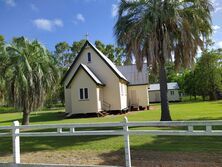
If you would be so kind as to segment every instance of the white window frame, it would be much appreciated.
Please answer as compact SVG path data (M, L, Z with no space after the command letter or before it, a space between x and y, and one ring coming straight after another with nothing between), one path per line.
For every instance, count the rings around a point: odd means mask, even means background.
M88 88L79 88L79 100L82 101L89 100L89 89ZM80 90L82 89L83 91L83 98L81 100L81 95ZM88 96L86 99L85 95L85 90L87 90Z

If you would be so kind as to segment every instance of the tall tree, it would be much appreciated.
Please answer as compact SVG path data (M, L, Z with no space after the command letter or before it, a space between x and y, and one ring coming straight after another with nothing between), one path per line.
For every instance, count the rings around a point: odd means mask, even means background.
M77 55L80 51L80 50L84 44L86 40L81 40L79 41L74 41L71 47L71 50L74 56L78 56Z
M99 40L96 40L95 42L95 46L103 53L105 54L106 50L106 45Z
M222 70L221 72L222 66L222 52L219 50L210 50L212 51L205 50L202 54L197 63L196 67L194 71L197 77L196 78L196 87L198 88L198 92L205 100L205 96L209 96L209 100L216 100L217 98L217 93L218 91L222 91Z
M7 60L5 46L4 36L0 35L0 71L4 72L4 69L7 68L6 61L7 63ZM5 83L6 85L5 80L3 74L2 76L3 72L0 76L0 104L3 103L4 103L5 95Z
M187 95L190 95L190 100L192 95L193 96L194 96L196 100L197 94L198 96L198 92L197 81L198 81L197 76L195 72L196 71L187 71L184 74L184 78L182 86L181 84L182 88ZM205 94L202 94L203 97L205 97Z
M178 82L179 79L182 72L182 70L179 71L175 70L175 66L173 62L172 61L168 61L170 62L167 62L165 66L167 78L167 82ZM150 84L157 83L159 82L159 76L155 74L157 73L154 72L153 73L151 68L149 75L149 80Z
M128 55L134 55L138 69L141 70L145 58L147 61L148 65L152 65L152 69L155 71L159 71L161 99L161 121L170 121L171 119L168 102L167 93L167 81L165 65L168 59L172 59L173 54L175 59L175 66L178 67L181 65L187 67L192 63L197 52L198 47L203 47L203 40L206 36L210 35L212 31L211 26L211 17L210 13L213 8L211 4L210 0L155 0L140 0L134 1L122 0L119 5L118 18L114 29L118 44L126 48Z
M74 58L72 57L74 57L72 53L71 52L70 53L71 49L68 43L66 42L59 42L59 43L55 45L55 55L54 55L56 59L59 66L63 68L68 68L73 60Z
M23 111L23 117L22 124L29 124L29 115L33 110L37 109L43 105L45 95L49 90L53 90L53 85L57 80L59 78L58 71L52 58L49 52L36 40L32 41L27 40L23 36L18 38L14 38L11 44L7 46L7 57L8 55L7 69L5 69L4 73L7 84L7 91L9 99L13 105Z
M123 64L125 62L124 59L126 57L125 50L121 47L117 47L111 44L109 44L105 45L105 44L98 40L95 41L95 46L105 55L115 64L119 66ZM128 64L131 64L131 61L129 61Z
M104 54L113 62L115 62L115 54L114 56L115 52L114 54L115 50L115 49L113 45L109 44L107 45L106 46L105 53Z

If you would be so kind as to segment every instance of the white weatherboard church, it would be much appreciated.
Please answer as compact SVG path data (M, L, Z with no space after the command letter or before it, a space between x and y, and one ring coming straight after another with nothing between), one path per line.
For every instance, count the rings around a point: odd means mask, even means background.
M66 112L70 115L74 114L93 113L99 113L102 111L120 111L132 106L149 107L148 87L147 66L144 64L142 72L138 72L135 65L123 66L116 67L111 61L92 44L87 40L81 50L77 56L63 79L65 92L65 100Z

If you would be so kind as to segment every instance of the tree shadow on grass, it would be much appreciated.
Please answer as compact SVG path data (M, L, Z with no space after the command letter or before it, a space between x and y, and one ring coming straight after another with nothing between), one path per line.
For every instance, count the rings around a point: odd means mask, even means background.
M59 111L57 112L42 112L32 113L30 116L30 123L43 122L57 121L65 119L64 118L64 113ZM0 121L0 123L7 123L12 124L13 121L18 120L20 122L23 120L20 118L17 119L14 119L2 121Z
M205 121L218 120L222 120L222 117L197 117L199 118L195 118L187 120L180 120L182 119L176 120L172 120L175 121Z
M217 153L221 155L221 160L222 156L222 142L221 137L211 137L179 136L154 136L144 135L140 136L132 135L130 137L130 141L132 157L132 161L133 165L138 166L139 162L143 162L145 167L148 163L154 162L157 163L160 159L166 161L184 161L192 159L192 154L206 154L208 155L201 156L199 161L204 161L206 157L207 161L213 161L212 157L207 156L217 156ZM97 150L100 152L104 152L99 154L99 157L102 161L98 164L103 165L113 165L124 166L125 161L123 144L124 141L122 136L117 136L113 137L107 136L76 136L74 137L31 137L33 138L23 137L21 139L21 152L26 153L40 151L53 151L64 150L68 152L74 150L86 150L86 157L87 155L87 150ZM12 147L11 138L0 138L0 156L4 156L12 154ZM191 155L183 157L177 156L179 157L175 158L176 155L185 154L191 154ZM110 150L110 145L114 145L113 151L107 152L106 149ZM192 160L195 161L195 158Z
M64 150L81 149L85 150L86 149L102 149L99 147L103 147L97 142L111 138L115 138L114 136L110 137L111 136L70 136L66 137L67 136L63 137L20 137L20 143L21 151L22 153L40 151L49 151ZM7 155L12 153L12 138L10 137L1 137L0 140L0 156L2 156ZM95 143L94 147L93 143Z
M188 160L191 163L218 163L222 166L222 160L221 162L222 154L221 156L222 150L222 144L221 137L210 137L178 136L152 136L153 140L152 142L148 142L144 144L138 145L137 137L131 135L130 139L131 151L132 166L156 166L160 165L161 166L167 164L160 164L166 162L175 162L169 166L176 166L177 163L181 163L184 166L188 166L187 164ZM107 153L100 154L100 158L104 160L98 165L114 165L125 166L125 161L124 148ZM145 135L142 138L150 137L147 135Z
M13 107L0 106L0 113L3 114L11 113L15 113L22 112L17 109Z
M179 161L185 161L192 158L192 154L199 154L206 153L207 155L201 156L198 161L213 161L211 155L213 156L218 153L221 155L222 151L222 142L221 137L209 137L203 136L199 137L193 136L152 136L146 135L138 136L132 135L130 137L130 141L132 153L132 161L133 165L138 166L139 162L143 162L145 166L150 163L154 161L158 163L159 159L156 157L160 157L164 160L169 161L175 161L175 159ZM23 137L21 139L21 152L24 153L39 151L73 150L97 150L104 153L99 154L99 158L103 160L99 165L117 165L124 166L125 161L123 144L123 137L117 136L112 137L108 136L76 136L74 137L31 137L33 138ZM0 156L10 155L12 152L12 147L11 138L0 138ZM208 120L213 118L205 117L191 120ZM191 155L184 157L183 156L175 158L175 156L187 153ZM107 147L109 144L114 146L114 148ZM107 149L112 151L108 152L103 150ZM194 161L197 159L196 157L192 160ZM180 129L176 127L172 129ZM120 127L115 129L121 129ZM92 129L91 127L86 129ZM46 116L47 118L50 116Z

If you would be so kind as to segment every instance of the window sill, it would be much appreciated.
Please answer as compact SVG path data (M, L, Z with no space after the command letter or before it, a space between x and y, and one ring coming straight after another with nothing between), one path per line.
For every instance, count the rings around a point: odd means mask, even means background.
M89 101L89 99L80 99L77 101Z

